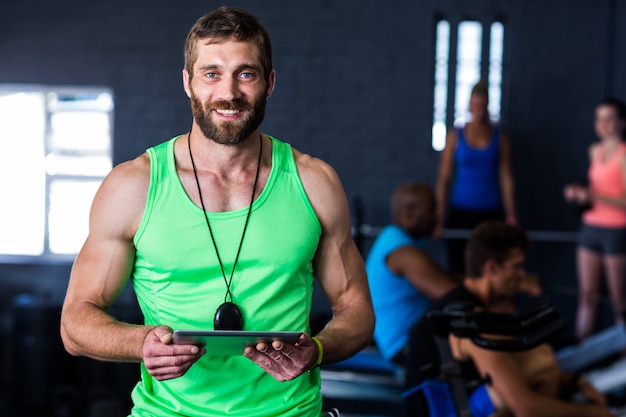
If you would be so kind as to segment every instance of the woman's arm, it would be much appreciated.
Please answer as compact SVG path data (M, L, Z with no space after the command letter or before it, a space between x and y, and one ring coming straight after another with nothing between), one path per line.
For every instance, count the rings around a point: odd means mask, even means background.
M452 127L448 131L446 138L446 145L441 153L440 157L437 182L436 183L435 192L437 204L437 223L435 228L434 235L438 237L442 234L446 211L448 195L453 176L454 166L454 155L458 141L456 129Z
M507 223L512 224L517 224L517 218L515 206L514 178L513 176L511 158L511 147L509 135L502 131L500 139L499 177L504 209Z

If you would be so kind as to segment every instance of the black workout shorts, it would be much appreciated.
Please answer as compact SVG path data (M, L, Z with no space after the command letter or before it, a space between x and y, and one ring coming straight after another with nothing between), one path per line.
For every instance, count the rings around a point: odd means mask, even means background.
M578 244L582 247L594 252L605 255L626 255L626 228L614 228L600 227L583 224L578 239Z

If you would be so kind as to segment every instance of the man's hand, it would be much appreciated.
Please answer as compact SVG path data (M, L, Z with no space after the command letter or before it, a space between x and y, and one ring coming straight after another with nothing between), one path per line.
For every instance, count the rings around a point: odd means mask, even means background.
M272 376L279 381L285 381L294 379L311 368L317 358L318 352L318 347L308 334L303 333L298 342L294 346L278 340L268 343L260 342L253 346L247 346L243 355L251 360Z
M164 380L176 378L182 376L206 351L205 349L194 345L185 345L173 344L173 330L167 326L158 326L150 331L145 337L143 347L143 361L148 373L158 380Z

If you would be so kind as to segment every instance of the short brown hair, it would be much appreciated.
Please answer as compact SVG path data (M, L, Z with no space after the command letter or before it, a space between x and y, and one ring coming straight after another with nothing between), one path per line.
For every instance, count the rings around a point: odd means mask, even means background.
M231 39L242 42L252 41L259 49L261 64L263 68L265 81L269 81L269 76L273 68L271 42L267 30L255 16L246 11L240 9L223 6L210 13L199 18L190 30L187 36L184 51L185 67L191 79L193 75L193 67L197 57L197 43L202 39L208 39L214 43L220 43Z
M483 268L487 261L492 260L501 265L507 260L512 250L517 249L527 250L530 243L526 233L519 227L507 224L502 221L496 220L482 222L474 229L467 244L465 251L465 263L467 276L471 278L476 278L482 276L484 272Z

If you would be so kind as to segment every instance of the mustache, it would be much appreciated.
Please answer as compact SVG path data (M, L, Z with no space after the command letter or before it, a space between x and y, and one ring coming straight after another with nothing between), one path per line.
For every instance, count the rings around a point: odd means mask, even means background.
M213 102L209 103L208 108L215 110L236 110L234 111L248 110L252 109L252 105L242 100L236 100L232 101L221 101Z

